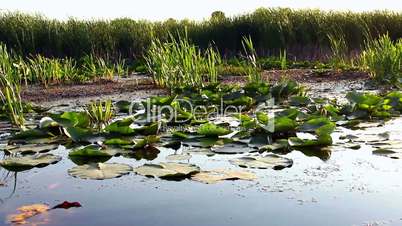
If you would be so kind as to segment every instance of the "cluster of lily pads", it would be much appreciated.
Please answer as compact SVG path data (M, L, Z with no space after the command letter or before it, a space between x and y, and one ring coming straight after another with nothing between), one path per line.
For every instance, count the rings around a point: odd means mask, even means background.
M339 103L334 100L308 97L305 88L292 81L283 81L275 84L259 83L249 83L244 86L219 84L198 88L191 87L177 88L172 95L152 97L140 102L121 101L114 103L115 118L100 129L92 123L90 116L84 111L76 111L55 113L43 112L36 127L12 134L8 139L8 144L0 148L10 156L0 162L1 167L14 171L20 171L56 163L62 158L48 152L63 144L70 150L68 156L77 165L67 171L72 176L85 179L105 179L117 177L133 172L140 175L165 179L179 179L188 178L207 183L215 183L222 180L244 179L251 180L257 178L251 171L222 169L204 170L191 163L185 154L167 157L167 162L145 164L134 169L126 164L106 162L114 156L135 157L145 156L147 160L154 160L158 153L166 149L195 149L199 152L208 155L236 154L228 161L235 167L258 169L274 169L278 170L293 166L293 160L282 156L294 150L305 152L319 152L332 144L333 140L331 135L338 126L353 128L357 124L371 120L385 119L400 115L402 111L402 93L396 91L381 95L375 94L350 92L346 97L347 103ZM218 109L227 109L224 114Z

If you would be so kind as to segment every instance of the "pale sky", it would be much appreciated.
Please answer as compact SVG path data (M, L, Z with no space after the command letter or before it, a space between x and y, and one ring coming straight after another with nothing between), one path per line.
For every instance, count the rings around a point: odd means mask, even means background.
M168 18L201 20L209 17L212 12L218 10L222 11L228 16L238 15L252 11L260 7L280 7L303 8L317 8L325 10L348 10L360 12L363 11L382 10L386 9L398 12L402 12L402 0L296 0L193 0L0 0L0 11L18 11L32 13L39 13L51 18L64 19L71 17L83 19L108 19L122 17L129 17L135 19L160 20L164 20Z

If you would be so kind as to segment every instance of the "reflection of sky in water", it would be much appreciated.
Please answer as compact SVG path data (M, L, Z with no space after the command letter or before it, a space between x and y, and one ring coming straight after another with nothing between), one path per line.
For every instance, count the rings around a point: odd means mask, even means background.
M338 144L331 147L330 159L325 162L316 157L309 157L298 151L294 151L285 156L294 160L294 166L280 171L268 170L250 170L256 173L259 179L255 181L227 181L213 185L209 185L187 180L176 182L145 178L132 173L123 177L104 181L83 180L67 176L67 170L76 165L66 157L68 151L62 147L52 153L63 156L62 162L43 168L37 168L17 174L17 187L13 194L14 173L7 174L3 168L0 173L1 179L6 181L6 186L0 187L0 222L5 222L7 214L14 214L19 206L37 203L45 203L51 206L66 201L79 201L84 207L65 210L56 210L49 212L47 217L48 225L162 225L266 225L274 226L287 225L312 226L333 225L361 225L365 222L379 222L388 225L402 225L402 206L400 205L402 184L401 177L402 161L373 155L371 147L363 143L360 150L345 149L341 140L335 139ZM376 137L383 132L389 132L390 140L401 140L401 118L387 122L383 127L368 128L363 131L338 129L343 134L353 134L360 138ZM200 154L193 154L189 162L198 165L204 170L219 168L239 168L230 164L228 160L242 155L217 155L210 157ZM132 166L138 166L151 161L130 159L121 157L114 157L107 162L124 162ZM158 157L150 162L159 163L174 151L167 149L162 149ZM36 216L31 220L39 223L44 216Z

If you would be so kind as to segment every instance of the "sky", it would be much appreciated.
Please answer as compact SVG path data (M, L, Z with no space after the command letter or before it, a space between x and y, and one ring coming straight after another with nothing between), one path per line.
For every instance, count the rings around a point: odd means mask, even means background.
M359 12L363 11L382 10L389 10L402 12L402 0L317 0L315 1L309 0L207 0L0 0L0 11L17 11L29 13L38 13L48 17L63 20L72 17L82 19L109 19L121 17L129 17L135 19L143 19L155 21L169 19L167 18L201 20L206 19L210 16L212 12L219 10L224 12L228 16L232 16L254 11L256 9L260 7L279 7L302 8L310 8L326 10L349 10Z

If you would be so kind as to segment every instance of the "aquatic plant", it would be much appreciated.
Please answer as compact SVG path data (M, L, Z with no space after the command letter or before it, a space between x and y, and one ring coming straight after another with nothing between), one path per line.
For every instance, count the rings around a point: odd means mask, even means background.
M107 126L113 118L114 114L112 102L111 100L107 100L105 101L94 101L89 104L86 108L86 111L90 119L91 124L96 128L99 130L101 130Z
M216 14L209 20L199 22L184 20L180 21L172 20L158 22L138 21L125 18L121 18L110 20L98 20L88 21L73 19L62 21L53 20L40 15L32 15L17 13L1 13L0 18L0 41L5 43L25 57L39 54L48 57L72 57L77 60L86 55L108 56L114 59L121 57L125 58L140 57L149 48L153 35L165 40L169 33L175 33L178 29L182 34L187 26L189 38L200 48L206 49L213 40L221 53L234 55L242 50L241 40L243 36L251 35L257 50L261 56L271 55L285 48L290 56L301 58L321 57L329 54L323 50L329 49L330 45L326 35L333 33L333 27L343 36L351 49L359 49L365 42L364 32L367 27L373 37L389 32L391 39L400 38L401 25L400 21L402 16L400 12L379 11L358 13L346 12L329 12L317 10L297 10L286 8L260 8L254 12L232 17L225 17L220 14Z
M247 71L248 81L250 83L257 83L262 82L261 68L260 67L257 61L257 53L255 48L254 47L253 42L250 36L248 37L243 37L242 42L243 50L245 54L246 64L245 66Z
M383 36L376 40L372 40L367 42L364 50L361 54L360 58L363 69L368 71L370 74L377 82L382 83L397 85L402 82L402 39L400 39L395 42L394 43L388 34Z
M4 107L12 123L16 126L22 129L25 129L24 123L25 123L24 113L24 109L20 93L20 85L12 80L8 75L0 73L0 97L3 104L2 109Z
M344 68L347 63L348 59L348 46L344 37L343 34L328 34L328 39L330 44L331 54L330 59L330 63L334 69L340 69Z
M211 47L204 53L194 45L189 42L187 35L183 37L179 35L177 39L170 33L168 42L163 42L158 39L153 39L150 47L145 57L147 64L148 71L151 73L156 84L161 87L173 88L188 85L197 87L201 87L208 82L216 83L217 81L218 72L217 65L221 62L219 54Z

